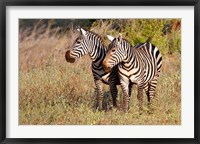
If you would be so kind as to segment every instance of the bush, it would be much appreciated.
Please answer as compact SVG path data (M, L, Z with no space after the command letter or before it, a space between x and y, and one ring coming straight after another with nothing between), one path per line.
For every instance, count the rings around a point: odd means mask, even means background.
M116 36L118 32L122 33L123 37L129 41L133 46L139 43L143 43L144 42L149 38L151 38L151 42L156 46L158 47L162 54L171 54L175 52L177 52L181 53L181 35L180 31L176 31L170 30L170 32L166 34L162 32L166 25L172 25L175 19L121 19L119 20L110 20L112 23L113 29L115 29L115 34ZM109 33L113 35L113 31Z

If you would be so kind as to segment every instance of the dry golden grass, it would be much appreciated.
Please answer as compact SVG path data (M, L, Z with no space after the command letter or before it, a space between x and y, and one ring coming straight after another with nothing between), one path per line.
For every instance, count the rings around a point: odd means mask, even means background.
M123 113L122 111L115 109L105 112L94 111L93 106L95 102L95 98L93 77L90 69L91 59L86 55L73 64L67 63L64 58L65 52L70 46L76 37L75 31L68 31L65 36L60 38L56 36L49 37L47 32L39 37L41 38L35 38L36 34L31 35L19 43L20 70L19 75L19 124L22 125L71 125L137 125L181 125L181 54L175 53L170 56L167 55L163 56L163 63L162 72L158 82L156 98L157 99L154 104L155 110L153 114L148 114L146 111L146 96L144 93L144 111L142 115L139 115L138 110L135 85L134 87L130 105L130 109L127 113ZM105 92L105 97L109 96L108 86L104 86ZM120 101L122 96L121 87L118 87L119 92L118 99Z

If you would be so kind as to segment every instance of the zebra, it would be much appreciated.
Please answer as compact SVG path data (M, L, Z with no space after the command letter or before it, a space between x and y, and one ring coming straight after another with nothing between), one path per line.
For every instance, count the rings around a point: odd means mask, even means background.
M144 89L147 96L149 108L151 108L150 106L151 102L155 95L155 92L157 84L157 80L159 76L162 64L162 57L160 52L157 47L156 47L148 41L146 41L146 42L136 46L137 47L132 47L130 43L127 40L123 39L121 34L120 34L115 38L108 36L108 38L111 42L108 47L108 51L106 57L103 62L103 67L105 72L110 72L111 69L118 64L119 71L119 77L123 93L123 107L122 107L125 112L129 109L129 102L131 93L131 89L133 84L137 84L138 90L137 99L138 97L139 103L139 111L142 112L143 94L143 89Z
M73 45L71 50L69 50L65 53L65 57L67 62L73 63L78 59L84 55L88 54L90 57L92 61L91 67L96 88L97 92L97 109L102 110L103 110L103 102L102 104L104 92L103 91L103 83L109 85L112 99L112 105L117 108L117 96L118 92L117 89L117 85L120 85L118 74L118 68L116 65L109 73L105 73L102 66L102 63L106 55L106 52L107 48L104 44L102 38L94 32L88 31L82 28L78 27L77 29L80 33L79 37L76 39Z

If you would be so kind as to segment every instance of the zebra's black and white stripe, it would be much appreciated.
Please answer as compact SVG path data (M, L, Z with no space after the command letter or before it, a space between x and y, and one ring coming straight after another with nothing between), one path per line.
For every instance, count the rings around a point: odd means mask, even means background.
M108 84L109 84L110 88L111 95L113 103L113 106L117 107L117 93L118 93L116 84L117 85L119 85L118 68L117 66L113 67L113 68L109 73L105 73L102 66L102 61L105 59L107 47L104 46L102 38L98 35L90 31L87 31L81 28L76 29L80 32L79 36L75 41L72 49L67 51L65 55L65 57L67 61L72 63L76 61L76 60L84 55L88 54L91 58L92 62L91 68L93 73L94 81L96 86L97 92L97 103L98 109L102 110L103 108L102 102L104 93L103 92L103 83Z
M160 71L162 64L162 57L157 47L156 47L148 41L135 47L132 47L131 44L124 39L122 37L120 33L119 36L115 38L110 37L108 38L112 41L111 42L108 47L109 51L108 49L107 55L103 63L104 70L108 72L110 71L112 67L118 64L120 81L122 87L123 93L123 107L124 111L127 111L129 107L129 100L131 93L131 89L133 84L137 84L138 88L138 93L137 97L139 100L139 107L141 111L142 109L143 93L143 88L147 94L149 105L151 101L154 97L157 84L157 80L159 76Z

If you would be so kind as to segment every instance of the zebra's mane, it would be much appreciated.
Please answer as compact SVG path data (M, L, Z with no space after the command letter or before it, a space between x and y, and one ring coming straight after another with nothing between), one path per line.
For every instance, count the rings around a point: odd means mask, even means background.
M129 42L127 42L129 41L123 38L123 42L127 45L128 45L132 48L139 48L143 46L144 44L149 43L150 43L148 38L146 41L147 42L139 43L134 46Z
M110 48L115 47L117 43L117 38L114 38L110 44L109 43L108 50L110 50ZM121 43L123 46L125 42L125 45L130 45L131 48L132 45L128 42L129 41L124 38L123 37Z
M132 47L132 45L131 45L129 41L128 43L128 40L124 38L122 38L122 43L126 43L124 44L129 45ZM116 42L116 38L115 37L111 43L109 44L112 45L114 44L114 46Z
M104 42L102 37L96 33L91 31L87 31L88 33L94 35L98 37L100 43L104 46Z
M125 43L127 44L125 45L129 45L131 48L132 46L128 40L124 38L122 38L122 42Z

